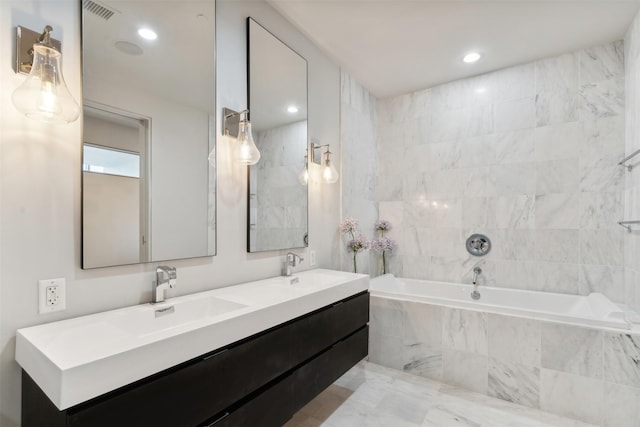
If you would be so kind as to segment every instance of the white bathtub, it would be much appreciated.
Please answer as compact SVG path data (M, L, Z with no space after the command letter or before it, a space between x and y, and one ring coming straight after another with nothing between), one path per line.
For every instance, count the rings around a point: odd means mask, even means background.
M504 314L583 325L621 329L631 329L630 313L625 311L600 293L592 293L587 296L582 296L545 292L539 292L483 286L478 287L482 297L478 301L471 298L472 284L459 284L402 278L396 278L390 273L370 280L370 295L402 300L412 300L452 307L483 311L499 314Z

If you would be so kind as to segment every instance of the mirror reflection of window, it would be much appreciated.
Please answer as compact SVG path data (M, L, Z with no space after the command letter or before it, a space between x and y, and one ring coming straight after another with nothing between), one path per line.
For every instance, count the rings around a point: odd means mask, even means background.
M125 176L135 178L140 178L140 157L139 153L122 151L106 147L95 146L85 143L83 149L83 171L113 175Z

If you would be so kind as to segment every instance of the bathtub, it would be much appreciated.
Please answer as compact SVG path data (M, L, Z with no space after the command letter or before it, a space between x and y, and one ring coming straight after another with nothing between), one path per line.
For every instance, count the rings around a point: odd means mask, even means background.
M392 299L418 301L427 303L507 315L524 317L596 327L604 327L629 330L633 325L629 320L634 314L624 310L601 293L592 293L586 296L531 291L485 286L478 287L482 298L474 301L470 296L473 286L469 284L459 284L393 277L392 273L370 279L370 292L372 296L378 296Z

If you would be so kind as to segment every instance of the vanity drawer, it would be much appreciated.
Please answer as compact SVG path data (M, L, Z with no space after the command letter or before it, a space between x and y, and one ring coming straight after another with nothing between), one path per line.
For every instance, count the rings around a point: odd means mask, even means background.
M369 319L369 293L367 292L349 299L342 301L302 319L294 324L293 333L295 340L293 352L294 364L299 364L329 347L341 339L367 324Z
M368 355L368 325L338 343L297 370L294 374L294 380L292 408L294 414L295 413L361 360Z
M192 364L112 393L97 401L88 402L70 411L69 426L121 427L130 426L151 426L158 427L193 426L228 407L235 402L292 368L291 347L291 325L280 327L246 341L203 358Z

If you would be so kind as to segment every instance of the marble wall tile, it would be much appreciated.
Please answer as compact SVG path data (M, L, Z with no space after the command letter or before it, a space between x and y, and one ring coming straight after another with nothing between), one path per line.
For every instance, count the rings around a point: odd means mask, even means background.
M531 284L527 289L536 291L560 293L573 294L578 294L579 286L579 265L577 264L550 262L536 262Z
M580 90L581 101L580 116L580 120L587 121L612 116L616 116L624 114L624 101L625 97L624 90L624 78L617 78L619 79L604 80L596 83L592 83L582 86Z
M573 159L577 157L584 138L583 126L578 122L569 122L567 123L560 123L536 128L534 132L535 146L535 159L540 162L547 161L565 159Z
M402 358L403 370L412 374L438 381L442 381L443 364L441 347L432 347L425 344L417 343L409 345L404 345L401 352Z
M572 159L555 160L536 163L536 187L535 191L537 195L557 193L570 193L577 192L579 187L579 167L578 158Z
M535 63L529 63L497 71L492 73L493 81L492 86L494 101L499 101L528 98L535 96Z
M489 358L488 367L488 395L494 397L507 401L534 408L539 408L540 404L540 368L536 367L507 362L493 358Z
M584 192L580 194L580 229L594 229L617 228L617 223L623 216L624 201L622 192L607 192L603 193L597 192Z
M508 197L497 197L496 204L496 227L499 229L531 229L535 228L535 198L528 195L519 195Z
M480 106L463 108L452 110L438 110L434 112L432 124L432 136L434 141L454 140L474 136L485 135L493 132L493 124L492 109L490 105L482 105Z
M550 194L540 195L535 197L535 226L539 229L575 229L579 228L579 195L576 193L562 193L558 194Z
M442 357L443 369L443 381L449 384L457 386L483 394L487 394L488 388L488 357L484 355L444 348Z
M542 322L542 349L541 356L542 367L586 377L602 379L603 375L602 369L603 363L603 332L600 330L584 328L547 322Z
M631 387L624 386L607 382L605 385L605 393L604 427L637 427L640 416L640 389Z
M625 302L625 294L624 267L615 267L604 265L593 265L583 264L580 266L579 293L582 295L587 295L593 292L598 292L603 294L613 301L619 303Z
M496 286L517 289L533 289L537 286L536 279L538 275L539 268L538 263L531 261L496 261L496 268L497 272L496 277Z
M501 132L533 128L535 124L535 103L533 97L494 103L494 132Z
M492 92L493 82L492 75L488 74L484 74L466 79L454 81L437 86L431 89L432 93L432 103L434 110L439 111L454 110L472 106L488 105L492 100ZM477 90L480 88L486 88L484 92Z
M537 94L535 100L535 104L536 126L547 126L553 124L577 121L579 118L579 112L580 100L578 92L564 89L560 89L557 91L544 91Z
M611 332L605 332L604 337L604 376L605 380L616 384L627 385L640 388L640 336L635 335Z
M536 89L537 93L548 91L575 90L578 88L579 68L579 54L574 52L554 57L542 59L535 62L536 78Z
M492 236L494 247L492 251L497 258L503 260L526 260L531 259L531 255L535 249L535 230L505 229L501 229L493 231Z
M535 135L534 130L528 129L498 133L494 135L495 155L495 163L499 164L522 163L529 162L535 158Z
M402 370L403 368L402 351L402 338L400 337L386 335L370 332L369 339L368 361L391 368Z
M496 228L496 199L493 197L474 197L472 198L464 198L462 201L462 226L467 228L471 227L472 228Z
M617 41L604 45L585 49L580 51L579 55L580 67L580 77L579 82L581 86L587 84L609 79L615 79L624 76L624 41Z
M413 302L403 302L404 323L403 330L403 343L406 345L421 344L425 344L431 347L440 347L442 343L443 317L443 308L442 306Z
M565 263L578 263L579 259L579 254L577 249L579 246L579 234L578 230L536 230L535 235L535 260Z
M541 368L540 385L540 409L545 411L599 425L603 418L604 395L603 382L599 380Z
M370 302L370 321L369 323L371 334L385 335L399 337L403 337L404 325L404 315L402 302L386 298L375 297L371 297Z
M487 313L445 307L443 311L443 327L442 344L444 348L459 350L472 353L487 355L488 348L487 343Z
M619 266L623 265L624 231L621 227L608 230L607 229L589 230L583 229L580 233L580 260L582 264L594 264L614 266Z
M496 193L501 196L524 195L534 194L536 190L537 171L535 163L521 163L519 164L509 164L496 166L492 168L495 175L496 185Z
M487 314L488 326L488 354L492 360L531 366L536 367L541 367L541 322L537 320L524 318L507 316L492 314Z

